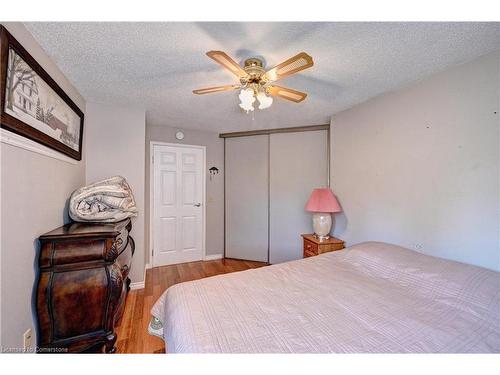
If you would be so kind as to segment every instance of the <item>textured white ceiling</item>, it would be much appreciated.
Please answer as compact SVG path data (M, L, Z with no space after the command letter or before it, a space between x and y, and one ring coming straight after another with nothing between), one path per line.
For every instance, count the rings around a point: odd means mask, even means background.
M500 23L220 23L26 23L27 28L87 100L146 108L148 124L219 131L231 131L318 124L328 123L331 115L384 92L396 89L455 64L459 64L500 48ZM192 94L192 89L235 83L235 78L206 56L205 52L211 50L223 50L241 64L247 57L262 56L270 68L303 50L313 56L315 64L313 68L283 80L278 84L307 92L309 97L300 104L276 99L271 108L248 115L240 111L236 91L199 96Z

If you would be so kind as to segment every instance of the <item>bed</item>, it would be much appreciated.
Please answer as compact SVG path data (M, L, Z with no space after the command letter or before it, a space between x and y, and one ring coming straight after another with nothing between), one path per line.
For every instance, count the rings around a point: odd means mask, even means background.
M169 288L153 306L152 313L156 329L162 329L167 351L172 353L425 353L500 352L500 273L482 268L428 256L397 246L376 242L367 242L339 251L290 262L178 284Z

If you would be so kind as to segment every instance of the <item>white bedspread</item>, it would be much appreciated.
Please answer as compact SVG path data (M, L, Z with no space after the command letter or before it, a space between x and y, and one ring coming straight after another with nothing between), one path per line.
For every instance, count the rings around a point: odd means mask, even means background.
M401 353L410 352L500 352L500 273L481 268L427 256L399 247L382 243L370 242L339 251L296 261L178 284L169 288L153 307L152 313L164 322L164 337L168 352L225 353L264 353L391 352Z

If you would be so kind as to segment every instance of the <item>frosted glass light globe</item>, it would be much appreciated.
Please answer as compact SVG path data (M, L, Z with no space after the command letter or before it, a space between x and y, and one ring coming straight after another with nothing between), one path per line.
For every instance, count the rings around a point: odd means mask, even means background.
M253 111L254 109L253 104L255 101L254 93L253 89L248 88L248 89L242 89L239 95L239 98L241 102L239 106L248 113L249 111Z
M268 96L263 92L262 91L257 94L257 99L259 102L260 103L258 108L262 110L263 109L269 108L272 104L273 102L273 98L269 96Z
M254 108L252 104L247 102L243 102L239 104L240 108L241 108L247 112L248 113L250 111L254 111Z

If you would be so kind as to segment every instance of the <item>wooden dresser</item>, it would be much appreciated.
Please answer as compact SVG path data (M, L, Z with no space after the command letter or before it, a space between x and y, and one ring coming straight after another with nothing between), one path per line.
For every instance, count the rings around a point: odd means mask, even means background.
M334 237L329 238L321 241L316 237L312 234L302 234L303 240L303 258L313 256L332 251L341 250L345 248L343 241Z
M135 248L135 244L129 233L132 227L130 219L116 223L108 224L73 223L65 225L41 236L36 285L36 310L38 321L37 347L41 348L40 352L114 352L117 338L114 328L115 324L121 317L129 287L130 281L128 277Z

